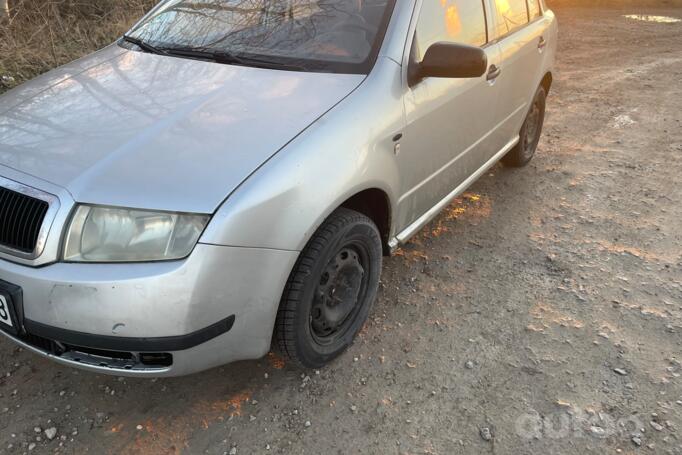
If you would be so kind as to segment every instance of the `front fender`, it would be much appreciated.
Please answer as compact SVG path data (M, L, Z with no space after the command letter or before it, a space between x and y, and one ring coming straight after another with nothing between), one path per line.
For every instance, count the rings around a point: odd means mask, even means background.
M386 194L394 212L400 178L395 158L393 139L405 126L399 65L387 58L380 58L371 74L360 87L333 109L308 128L246 180L219 208L202 237L201 242L222 245L301 251L324 219L349 198L366 189L379 189Z

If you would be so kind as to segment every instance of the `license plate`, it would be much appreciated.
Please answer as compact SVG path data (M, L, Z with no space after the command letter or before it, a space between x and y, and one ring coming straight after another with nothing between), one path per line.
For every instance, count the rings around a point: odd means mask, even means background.
M0 331L5 331L15 335L21 333L23 309L22 304L23 294L20 288L4 281L0 280Z
M15 328L14 324L12 320L12 312L10 309L10 303L7 297L0 294L0 323L5 325L13 329Z

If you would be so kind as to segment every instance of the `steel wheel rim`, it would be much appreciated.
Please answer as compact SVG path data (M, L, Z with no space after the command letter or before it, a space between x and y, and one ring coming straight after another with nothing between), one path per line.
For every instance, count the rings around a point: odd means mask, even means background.
M539 138L539 134L541 117L541 109L539 101L536 99L533 103L530 111L527 115L524 139L524 153L526 157L533 154Z
M357 242L349 242L338 249L337 253L329 260L319 277L313 296L313 300L309 316L309 326L312 337L318 345L331 345L343 338L352 328L365 299L369 283L369 253L366 248Z

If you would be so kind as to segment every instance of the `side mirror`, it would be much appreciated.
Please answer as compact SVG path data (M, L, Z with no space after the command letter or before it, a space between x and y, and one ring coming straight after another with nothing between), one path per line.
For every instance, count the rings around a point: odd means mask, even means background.
M480 48L461 44L438 42L429 47L421 63L412 63L410 69L410 78L413 83L426 77L448 78L476 78L482 76L487 71L487 54Z

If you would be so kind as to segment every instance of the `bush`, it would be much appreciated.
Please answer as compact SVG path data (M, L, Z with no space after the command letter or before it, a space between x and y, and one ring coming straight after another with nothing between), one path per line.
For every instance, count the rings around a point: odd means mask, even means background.
M10 17L0 19L0 92L62 64L66 63L100 48L110 43L123 33L150 8L155 4L157 0L9 0L10 8Z

